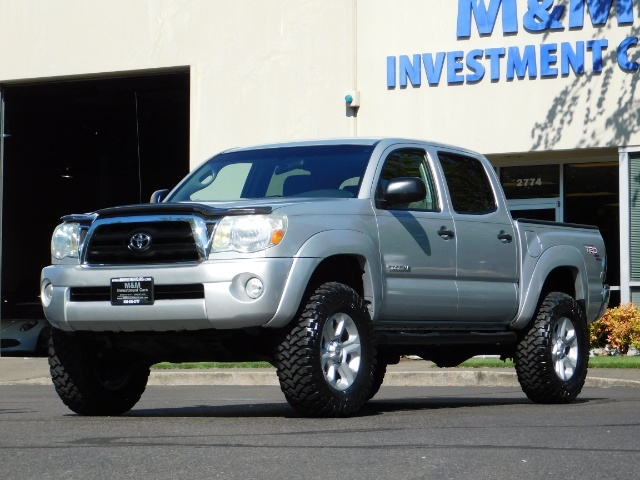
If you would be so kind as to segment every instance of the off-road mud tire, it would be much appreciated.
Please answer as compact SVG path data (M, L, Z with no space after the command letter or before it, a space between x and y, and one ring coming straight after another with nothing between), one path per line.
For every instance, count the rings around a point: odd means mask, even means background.
M67 333L53 327L49 345L49 365L53 383L57 393L68 408L81 415L108 416L120 415L130 410L139 400L145 389L150 371L148 365L134 362L126 358L115 356L105 360L103 352L99 353L83 340L71 333Z
M372 399L379 391L384 381L387 369L387 365L384 361L378 360L375 368L373 374L373 379L371 389L369 393L368 400Z
M584 315L574 299L568 295L558 292L551 292L545 297L538 310L536 317L527 333L518 344L514 359L519 382L527 397L537 403L555 404L570 403L580 394L586 378L588 363L588 330ZM573 330L567 338L562 338L563 325ZM562 356L566 353L571 355L575 358L570 361ZM575 367L567 371L564 366L574 363ZM554 347L557 352L554 357ZM558 350L562 355L557 355Z
M281 388L288 402L301 415L315 417L342 417L355 414L369 398L375 369L376 353L372 324L365 304L360 296L351 288L343 284L331 282L322 285L313 292L305 303L297 319L292 322L276 350L276 365ZM359 357L359 364L354 376L340 386L332 387L331 382L335 377L325 375L323 361L326 367L327 344L323 345L323 332L328 322L334 322L338 319L348 317L351 330L348 341L344 335L343 352L354 348L356 336L360 351L351 358ZM336 371L344 367L341 362ZM350 359L348 365L355 365Z

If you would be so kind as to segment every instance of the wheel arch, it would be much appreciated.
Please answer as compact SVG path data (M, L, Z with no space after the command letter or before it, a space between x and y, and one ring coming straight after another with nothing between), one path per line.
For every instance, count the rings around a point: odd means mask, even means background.
M360 296L364 298L365 294L363 277L365 272L366 260L361 256L353 254L337 254L323 259L317 266L311 276L307 286L307 291L314 290L323 283L332 282L336 282L344 284L354 289Z
M579 297L576 293L578 291L583 291L580 284L577 289L576 285L581 283L580 275L576 267L566 265L557 267L550 271L545 280L540 293L540 298L544 298L551 291L564 293L575 299Z
M376 317L380 303L381 291L381 280L377 250L372 240L361 232L349 230L333 230L318 233L305 242L294 257L294 262L290 272L275 315L265 326L273 328L283 327L293 319L307 293L323 283L332 281L342 283L354 289L366 302L371 319Z
M587 273L583 255L576 248L569 246L557 246L548 249L541 255L530 276L527 283L525 279L521 279L521 298L520 309L516 318L511 324L512 328L520 330L530 324L540 303L548 293L555 291L567 294L576 300L583 310L588 302Z

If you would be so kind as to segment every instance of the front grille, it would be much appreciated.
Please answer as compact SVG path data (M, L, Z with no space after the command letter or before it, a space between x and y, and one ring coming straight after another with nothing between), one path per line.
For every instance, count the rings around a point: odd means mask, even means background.
M89 239L86 248L86 263L108 265L153 264L198 261L200 257L191 226L188 221L161 221L157 222L111 223L98 226ZM142 234L151 239L148 247L139 249L131 248L132 237L137 234Z
M203 284L185 284L183 285L154 285L154 296L155 300L168 300L191 299L204 299L204 288ZM111 291L109 286L104 287L75 287L70 289L70 301L75 302L86 302L111 301Z

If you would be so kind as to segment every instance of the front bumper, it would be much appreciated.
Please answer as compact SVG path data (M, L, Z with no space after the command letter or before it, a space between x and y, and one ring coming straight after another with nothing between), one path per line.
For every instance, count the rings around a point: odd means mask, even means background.
M57 328L68 331L176 331L210 329L233 329L260 326L269 322L277 311L293 262L292 258L267 258L246 260L221 260L192 264L185 264L166 266L94 267L75 265L54 265L42 269L41 296L46 317ZM112 305L110 300L95 301L90 299L78 301L70 294L73 288L97 287L108 288L111 279L119 277L152 277L156 286L202 284L204 291L203 298L156 300L153 305ZM246 282L254 277L260 278L264 285L264 293L257 299L250 298L245 291Z

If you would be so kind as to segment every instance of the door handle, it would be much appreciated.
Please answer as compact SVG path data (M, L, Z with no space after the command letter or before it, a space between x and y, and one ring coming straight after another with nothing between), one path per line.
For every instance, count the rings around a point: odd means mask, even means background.
M512 240L512 236L504 231L502 230L501 230L497 237L498 239L504 243L510 243Z
M455 236L455 232L446 228L447 227L442 226L438 231L438 235L447 240L452 238Z

